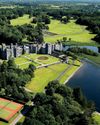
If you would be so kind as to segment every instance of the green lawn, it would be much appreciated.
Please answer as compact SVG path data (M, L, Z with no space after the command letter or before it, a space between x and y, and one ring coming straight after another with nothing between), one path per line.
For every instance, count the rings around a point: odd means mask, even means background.
M57 64L53 66L49 66L48 68L44 68L38 69L35 71L35 76L30 83L27 84L26 87L34 92L41 92L45 89L44 88L48 83L48 82L53 80L57 78L58 75L59 77L59 74L68 66L65 64Z
M69 66L69 64L61 63L62 64L58 64L50 66L46 68L37 69L35 72L35 76L31 81L31 82L26 85L26 89L27 88L33 91L34 92L42 92L47 84L48 84L48 82L56 79L60 74L61 73ZM80 66L72 66L72 68L62 76L60 82L63 83L74 71L75 73L75 70Z
M43 54L31 54L27 55L28 57L34 60L38 60L36 61L44 64L48 64L53 63L59 61L59 59L55 57L49 55ZM41 57L44 57L44 56L48 58L47 60L41 60L37 58Z
M22 69L28 68L29 64L32 64L35 65L37 67L37 66L40 66L41 64L50 64L55 62L58 62L59 60L58 58L49 55L45 55L45 54L26 54L16 58L15 58L15 62ZM40 59L38 59L39 57L47 57L48 59L47 60L40 60ZM29 59L33 60L31 61ZM28 59L28 58L30 58ZM32 61L34 61L32 62Z
M19 68L23 69L28 68L29 64L32 64L36 66L38 66L40 65L34 62L29 61L27 58L25 58L26 55L22 55L22 56L15 58L15 62L19 67ZM27 55L27 56L28 56L29 55Z
M32 20L33 19L28 17L30 16L27 14L25 14L21 17L19 17L15 19L10 20L11 25L15 26L18 25L30 24Z
M79 61L76 61L75 64L76 65L74 65L61 77L60 82L60 83L64 83L66 80L67 79L76 71L81 64Z
M64 37L71 38L72 41L80 42L85 43L94 42L90 39L94 38L95 34L91 34L87 29L86 31L86 26L82 26L75 23L75 20L71 20L68 24L64 24L57 20L51 20L51 24L49 24L49 32L53 33L55 34L45 34L44 36L44 40L47 42L56 42L58 40L63 38Z

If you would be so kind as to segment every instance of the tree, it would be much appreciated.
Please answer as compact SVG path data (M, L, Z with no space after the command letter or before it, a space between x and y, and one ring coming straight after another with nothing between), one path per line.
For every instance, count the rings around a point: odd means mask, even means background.
M33 18L32 23L36 24L37 22L37 18Z
M6 61L3 61L2 65L1 63L0 71L2 72L6 72L8 67L8 63Z
M45 16L44 20L45 24L50 24L51 20L50 22L50 17L49 16Z
M36 68L33 64L30 64L29 66L29 70L30 68L33 72Z
M67 42L67 37L63 37L63 42Z
M16 67L16 65L13 58L10 58L8 61L8 68L11 69L15 69Z
M64 24L68 23L69 19L70 18L68 18L65 16L61 18L61 22L66 23Z
M30 113L26 117L24 123L24 125L33 125L37 123L40 125L42 124L45 125L62 125L60 124L67 125L81 125L82 122L82 125L88 125L92 123L91 120L91 115L93 111L91 112L87 110L87 105L86 108L85 108L75 100L75 98L72 93L73 91L72 89L65 85L61 85L57 82L59 81L52 81L47 85L46 90L53 89L54 89L53 94L44 93L40 93L36 94L35 98L32 100L34 104L34 107L32 107ZM76 95L78 95L76 90L75 89ZM80 100L80 98L82 97L78 96ZM88 113L84 113L87 112L89 112ZM89 113L89 115L87 114Z

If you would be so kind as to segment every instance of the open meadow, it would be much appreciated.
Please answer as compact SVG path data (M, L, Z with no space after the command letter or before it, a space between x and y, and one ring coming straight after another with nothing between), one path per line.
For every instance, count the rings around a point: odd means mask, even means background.
M51 42L53 43L57 41L58 40L62 39L63 37L67 37L67 39L71 38L71 41L77 42L88 43L93 42L92 38L96 37L95 36L95 34L91 34L86 28L86 26L82 26L75 23L75 20L70 20L70 22L66 24L64 24L57 20L51 20L51 24L49 24L49 31L45 32L44 37L45 42Z
M51 19L51 23L47 26L49 26L49 30L45 31L44 34L44 41L47 42L55 43L58 40L62 39L63 37L67 37L67 39L71 38L71 41L70 42L76 43L78 42L84 44L82 43L90 44L88 43L92 44L96 43L92 40L96 35L96 34L89 33L91 32L86 29L88 27L80 25L75 23L75 20L70 20L70 22L66 24L61 23L60 21ZM10 20L11 26L12 24L14 26L27 24L36 25L31 23L32 19L31 17L30 19L28 14L25 14L21 17L19 17L15 19ZM26 39L25 37L25 41L27 41Z
M27 14L25 14L21 17L19 17L15 19L10 20L11 25L15 26L19 25L30 24L32 20L33 19L28 17L30 16Z

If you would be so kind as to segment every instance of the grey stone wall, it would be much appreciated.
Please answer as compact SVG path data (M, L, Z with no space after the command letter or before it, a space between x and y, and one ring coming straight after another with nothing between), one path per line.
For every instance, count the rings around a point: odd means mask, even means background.
M7 59L7 60L11 57L18 57L25 53L29 54L30 53L36 53L39 54L37 53L46 54L50 54L51 55L53 51L58 50L58 51L62 51L63 47L61 43L52 44L50 43L36 44L31 44L22 46L15 44L17 45L13 45L12 42L10 46L8 46L4 44L1 45L0 50L1 54L3 58L3 59Z

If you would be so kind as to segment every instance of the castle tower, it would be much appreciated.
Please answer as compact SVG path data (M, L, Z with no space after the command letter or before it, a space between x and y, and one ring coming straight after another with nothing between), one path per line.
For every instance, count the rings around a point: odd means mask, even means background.
M11 57L14 57L14 47L12 42L10 46L11 52Z

